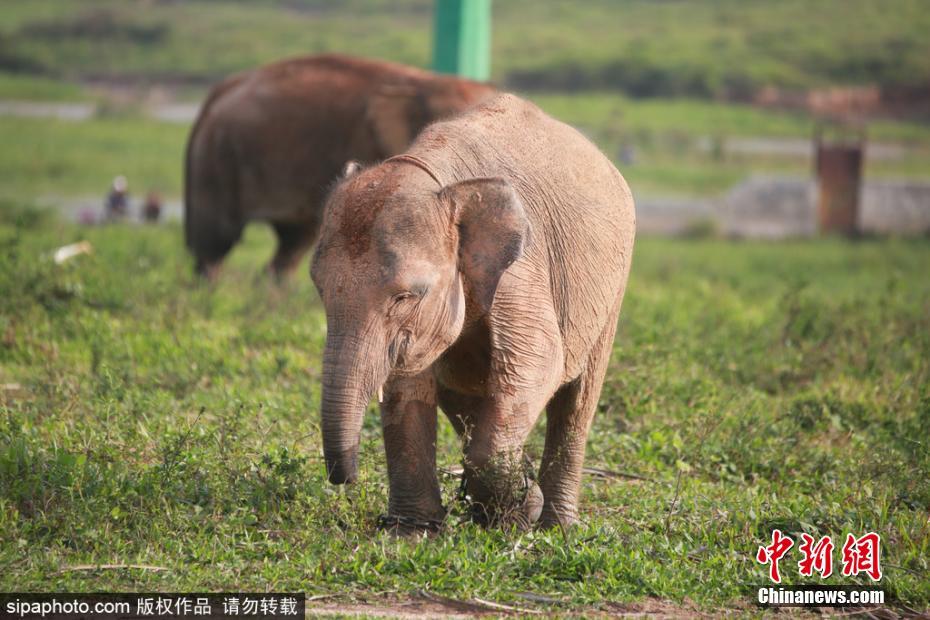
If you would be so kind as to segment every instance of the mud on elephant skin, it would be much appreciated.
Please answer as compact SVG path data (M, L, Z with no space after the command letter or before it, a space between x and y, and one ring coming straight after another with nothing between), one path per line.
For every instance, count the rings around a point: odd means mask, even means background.
M389 479L388 523L439 523L445 515L436 470L436 409L440 406L462 439L465 495L473 502L475 520L492 525L568 525L576 520L585 445L604 377L631 262L635 224L633 201L626 182L612 164L581 134L513 95L500 95L455 118L428 126L406 153L364 170L353 166L329 196L311 274L326 309L328 332L323 364L322 431L329 480L336 484L355 481L362 419L368 402L383 385L381 416ZM546 441L538 476L527 474L523 444L544 408L546 412Z
M199 273L209 276L216 274L223 259L239 239L246 224L252 220L270 222L278 237L278 248L268 268L278 276L291 272L314 242L318 234L325 195L347 160L375 162L403 151L424 126L437 119L450 117L495 92L490 86L396 64L337 55L324 55L289 59L233 76L212 88L189 135L185 167L185 237Z

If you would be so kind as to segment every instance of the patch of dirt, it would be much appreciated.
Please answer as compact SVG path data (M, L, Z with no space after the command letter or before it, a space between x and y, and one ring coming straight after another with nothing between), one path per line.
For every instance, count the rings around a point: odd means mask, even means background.
M564 608L558 605L541 606L538 601L547 598L528 594L526 604L501 604L479 599L460 600L424 593L412 598L394 598L388 597L366 601L352 601L338 602L329 597L308 601L306 611L307 617L330 617L339 616L393 618L461 618L484 617L545 617L549 616L595 618L706 618L745 613L746 610L722 609L711 614L699 611L695 607L657 599L648 599L635 603L607 603L597 608Z
M556 599L527 593L525 604L519 603L501 604L479 599L459 600L423 592L411 598L383 597L360 601L352 600L338 602L336 596L308 600L306 611L308 617L337 617L411 618L422 619L490 617L629 618L655 618L678 619L758 616L762 611L748 600L744 604L707 611L701 610L689 602L682 604L660 599L651 598L632 603L606 602L599 607L579 608L562 607ZM842 617L867 617L885 619L930 617L906 608L897 611L889 608L848 608L844 609L822 608L782 608L777 610L769 610L764 614L776 613L787 618Z

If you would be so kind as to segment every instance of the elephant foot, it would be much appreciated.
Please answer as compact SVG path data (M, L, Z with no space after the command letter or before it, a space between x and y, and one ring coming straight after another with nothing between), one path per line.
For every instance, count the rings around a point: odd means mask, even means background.
M204 281L212 284L218 281L221 270L221 262L217 261L215 262L197 261L195 268L195 274Z
M487 501L472 501L472 517L473 521L486 527L500 527L505 528L514 526L521 531L526 531L532 528L539 518L542 512L544 501L542 491L535 482L527 480L527 486L521 500L516 502L508 503L493 500Z
M442 532L444 525L443 519L425 519L395 515L383 514L378 517L377 525L379 530L387 532L394 536L402 538L418 538L422 536L435 536Z
M538 520L542 512L544 503L544 498L540 488L534 481L529 488L522 504L515 512L515 517L513 523L517 525L518 529L525 531L531 529Z
M504 527L515 526L521 530L529 530L539 518L543 510L544 498L542 491L535 481L534 469L530 460L526 455L512 454L486 460L481 468L472 468L466 464L461 493L471 504L471 514L473 522L486 527Z
M289 283L292 278L291 277L296 269L297 263L277 264L274 260L266 265L265 270L265 274L273 279L278 285L285 285Z
M558 528L564 531L574 526L578 523L577 511L575 507L544 506L541 516L537 525L538 529L551 529Z

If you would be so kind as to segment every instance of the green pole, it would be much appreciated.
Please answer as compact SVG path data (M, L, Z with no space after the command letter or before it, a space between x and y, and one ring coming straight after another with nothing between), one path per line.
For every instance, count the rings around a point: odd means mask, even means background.
M472 79L486 81L490 76L490 52L491 0L435 0L434 27L433 67L436 72L453 74Z

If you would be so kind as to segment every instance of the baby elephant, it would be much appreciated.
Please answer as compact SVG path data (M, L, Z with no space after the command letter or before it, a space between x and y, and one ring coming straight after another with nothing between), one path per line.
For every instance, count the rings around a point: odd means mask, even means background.
M578 132L513 95L499 95L456 118L426 127L407 152L364 170L351 163L328 200L311 275L326 307L328 330L323 366L322 431L329 481L338 484L354 481L357 474L357 454L364 411L373 394L379 393L389 480L389 510L380 523L403 530L438 529L445 515L435 468L436 415L438 403L464 441L464 488L478 522L497 525L570 525L576 518L585 446L607 366L633 251L635 221L633 199L625 180L603 154ZM538 477L529 471L522 447L544 406L547 412L545 448Z

